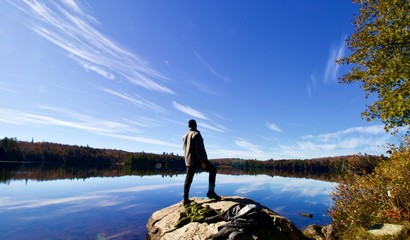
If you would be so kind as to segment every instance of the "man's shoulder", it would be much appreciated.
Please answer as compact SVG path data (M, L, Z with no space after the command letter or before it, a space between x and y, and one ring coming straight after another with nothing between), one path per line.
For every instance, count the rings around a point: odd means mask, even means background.
M191 138L198 137L196 136L201 137L201 135L199 131L193 130L189 130L184 136L185 139L187 136L190 136Z

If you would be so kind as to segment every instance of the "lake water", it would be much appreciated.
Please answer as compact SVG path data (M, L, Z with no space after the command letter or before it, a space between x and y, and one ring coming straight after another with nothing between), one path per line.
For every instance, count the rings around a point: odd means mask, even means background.
M181 201L183 184L185 175L169 176L132 176L40 181L30 180L13 180L7 183L0 183L0 239L145 239L147 234L146 223L153 212ZM218 174L216 191L219 195L228 196L242 196L250 198L286 217L294 222L301 229L310 224L318 224L323 225L331 222L326 212L332 203L328 193L336 187L336 183L307 179L276 177L272 177L264 175L228 175ZM207 190L208 173L200 173L195 176L191 189L190 196L205 197ZM312 213L314 218L306 218L299 215L301 213Z

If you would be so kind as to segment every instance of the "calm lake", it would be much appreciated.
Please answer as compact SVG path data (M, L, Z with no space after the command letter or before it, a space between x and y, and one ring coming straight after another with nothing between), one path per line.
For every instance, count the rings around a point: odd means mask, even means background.
M0 183L0 239L145 239L147 235L146 223L153 212L181 201L183 185L185 174L171 176L142 176L100 177L81 179L39 181L31 180L12 180L6 183ZM301 229L310 224L318 224L323 225L331 222L326 212L332 203L329 193L336 187L336 183L307 179L298 178L272 177L264 175L228 175L218 174L216 192L223 196L242 196L250 198L286 217L294 222ZM208 177L208 173L200 173L194 176L190 197L197 196L202 197L206 195ZM301 213L312 213L314 218L306 218L299 215Z

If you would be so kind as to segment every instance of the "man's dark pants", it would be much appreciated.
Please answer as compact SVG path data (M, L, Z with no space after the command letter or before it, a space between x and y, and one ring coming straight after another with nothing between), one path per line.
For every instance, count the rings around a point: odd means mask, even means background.
M193 165L195 166L187 166L186 169L186 176L184 186L184 199L188 200L189 196L189 192L197 166ZM205 171L209 172L209 191L214 191L216 178L216 169L211 163L208 159L204 162L206 163Z

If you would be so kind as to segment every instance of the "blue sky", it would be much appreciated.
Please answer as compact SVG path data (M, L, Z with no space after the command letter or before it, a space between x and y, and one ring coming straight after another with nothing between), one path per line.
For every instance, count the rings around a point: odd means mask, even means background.
M27 141L44 141L123 150L135 152L173 153L182 155L182 136L187 130L187 120L196 118L210 158L282 159L295 158L301 159L362 153L384 154L383 145L392 139L378 122L367 122L359 116L369 102L358 85L340 85L337 79L348 69L335 63L336 59L349 53L343 40L355 30L351 22L358 7L347 0L283 1L142 1L127 0L75 1L71 0L51 1L0 1L0 137L13 137Z

